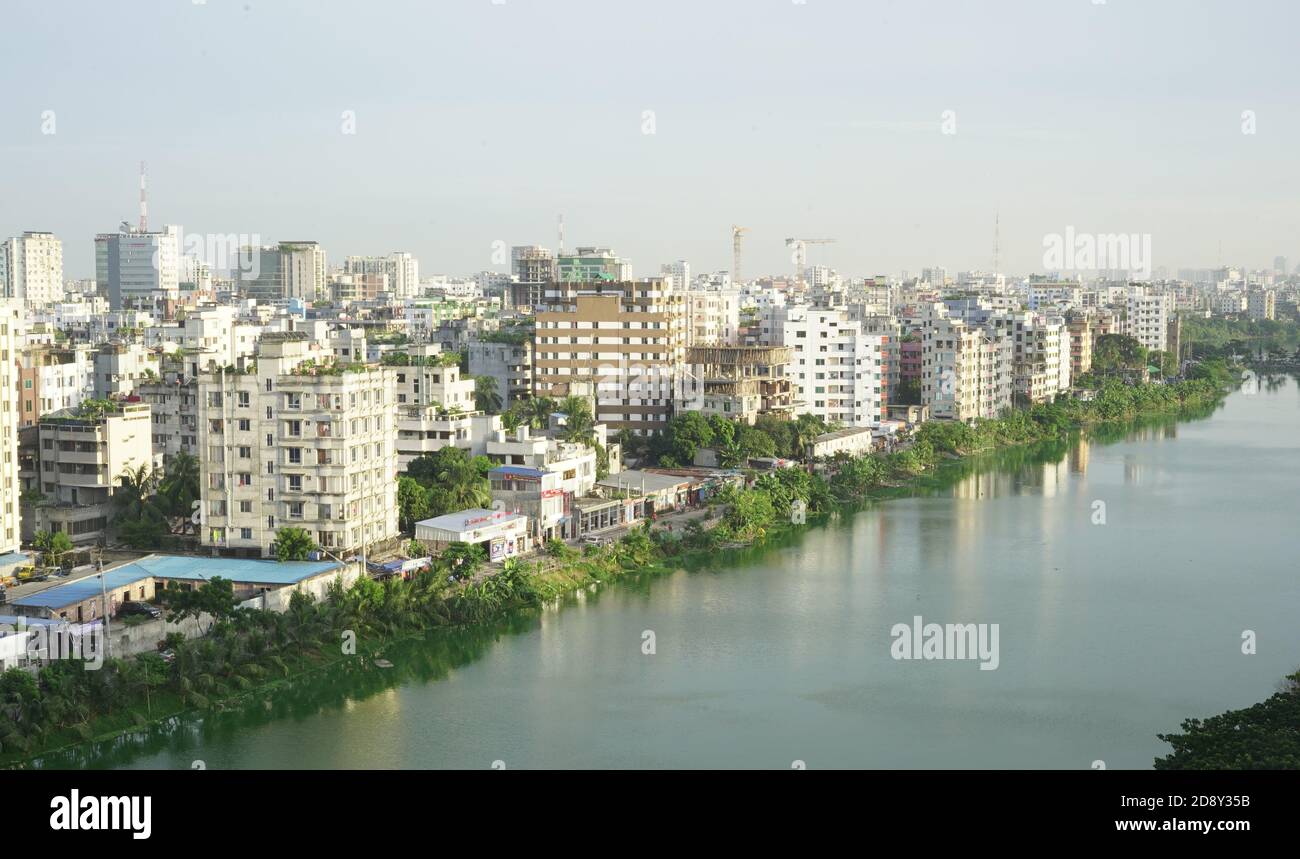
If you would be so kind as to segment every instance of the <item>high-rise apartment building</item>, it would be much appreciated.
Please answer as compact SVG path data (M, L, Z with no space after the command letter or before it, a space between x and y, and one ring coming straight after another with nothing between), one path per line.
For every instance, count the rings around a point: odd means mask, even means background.
M326 262L325 251L314 241L280 242L282 256L281 273L284 298L298 299L307 302L327 299Z
M1127 297L1126 315L1123 333L1139 341L1143 346L1152 351L1165 351L1167 347L1167 334L1171 301L1168 295L1151 287L1136 286L1129 289Z
M793 350L787 374L793 386L798 412L814 414L829 423L840 423L848 427L876 427L884 418L887 372L885 357L889 336L865 334L860 322L850 320L844 308L829 308L795 305L779 308L776 321L781 343Z
M255 371L240 373L210 372L199 375L198 410L202 513L201 544L221 553L244 556L271 556L277 528L291 526L307 530L319 547L336 554L362 549L397 538L396 477L396 369L374 365L342 365L326 360L326 352L303 332L264 333L257 350Z
M996 418L1011 405L1014 345L1011 337L1002 329L967 323L947 316L941 305L930 310L922 330L922 402L929 406L934 418L967 421L977 418Z
M676 386L680 381L685 354L684 301L662 278L639 281L561 282L547 285L536 318L534 341L534 389L537 396L561 397L571 394L593 398L595 418L615 431L626 428L639 435L663 429L672 415Z
M1069 390L1071 377L1070 362L1071 345L1070 334L1063 317L1050 316L1031 312L1013 315L1010 329L1014 345L1013 360L1013 392L1022 396L1032 403L1050 402L1059 394Z
M689 288L691 284L690 263L685 260L679 260L661 265L661 277L671 282L674 290L681 292Z
M20 502L21 487L19 477L18 427L21 415L18 406L18 387L16 355L23 341L24 312L21 303L15 300L0 301L0 394L0 555L17 551L21 545Z
M418 267L418 261L412 254L405 252L396 252L385 257L348 256L344 264L344 273L354 275L384 275L387 279L385 290L394 298L400 300L419 297L420 293Z
M0 242L0 297L20 300L27 308L38 308L63 301L63 257L61 241L50 232L27 231L21 236Z

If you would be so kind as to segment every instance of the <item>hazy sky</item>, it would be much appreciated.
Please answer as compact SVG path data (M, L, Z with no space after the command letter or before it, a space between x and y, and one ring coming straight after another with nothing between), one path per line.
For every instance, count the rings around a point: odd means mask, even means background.
M149 162L151 224L180 223L188 232L259 234L264 240L317 239L334 262L349 254L417 253L423 273L466 273L492 267L492 243L555 245L555 215L565 213L568 245L605 244L631 259L638 277L683 257L698 271L730 267L730 224L748 225L745 274L790 271L785 236L837 238L809 256L853 276L941 265L954 270L991 266L994 213L1000 210L1003 270L1040 271L1045 233L1150 233L1155 266L1270 265L1276 254L1300 261L1295 209L1300 199L1297 37L1300 5L1291 0L897 0L728 0L565 2L558 0L351 0L133 0L126 2L44 0L4 5L1 235L42 228L63 238L67 276L93 276L93 235L136 217L139 161ZM941 133L944 111L955 111L956 134ZM1255 111L1256 134L1242 134L1245 110ZM343 112L355 111L355 134L343 134ZM42 134L43 111L53 111L54 134Z

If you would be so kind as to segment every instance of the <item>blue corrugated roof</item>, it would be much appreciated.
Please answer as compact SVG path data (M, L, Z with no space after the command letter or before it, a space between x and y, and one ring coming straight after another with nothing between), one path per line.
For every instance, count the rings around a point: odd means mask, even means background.
M10 601L13 605L22 606L57 608L86 600L100 595L104 589L110 590L130 585L137 581L149 578L151 574L133 564L125 566L109 570L104 573L104 583L101 584L99 575L93 575L67 583L51 587L31 595L20 597Z
M129 566L135 566L158 578L175 579L210 579L218 576L235 582L284 585L292 584L344 566L333 560L310 562L280 562L268 560L226 558L204 558L154 555L142 559Z
M504 465L492 469L490 473L540 478L546 473L538 469L520 466Z
M0 567L10 566L27 562L31 560L31 555L21 552L12 552L0 555Z
M211 579L218 576L237 583L268 585L290 585L343 566L336 561L304 562L280 562L264 560L153 555L105 572L105 586L101 585L97 574L12 600L13 605L47 607L59 607L82 601L100 594L105 587L110 590L149 578L180 580Z

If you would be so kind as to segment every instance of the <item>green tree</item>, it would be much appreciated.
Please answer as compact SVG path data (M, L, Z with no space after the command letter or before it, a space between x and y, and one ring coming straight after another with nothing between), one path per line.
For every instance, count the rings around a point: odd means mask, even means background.
M498 383L495 377L488 375L475 376L475 409L487 413L496 413L500 411L502 406L502 399L498 390Z
M584 444L592 447L595 443L595 423L589 401L585 398L577 396L568 396L556 406L556 411L565 415L565 422L559 433L560 438L567 442Z
M158 481L157 502L162 513L166 516L179 521L181 534L191 521L196 502L200 500L200 474L199 463L196 457L184 451L180 451L167 460L162 478Z
M412 531L415 523L429 517L430 509L429 491L416 480L408 476L403 475L398 477L397 494L397 501L399 516L399 527L404 531Z
M308 531L302 528L287 526L277 529L273 547L277 560L281 562L290 561L306 561L310 553L316 550L316 544Z
M216 576L196 588L189 589L169 588L163 591L163 597L168 610L168 621L177 623L187 618L198 618L203 614L209 615L212 619L209 626L209 632L214 624L227 622L237 613L232 581Z
M1147 351L1137 339L1121 334L1107 334L1097 338L1092 354L1092 367L1094 372L1104 375L1111 375L1128 371L1137 371L1147 366Z
M68 535L59 529L55 531L39 531L34 535L33 545L45 555L48 563L53 566L58 566L66 553L72 551L73 545Z
M669 453L675 461L683 465L692 465L699 449L711 446L714 439L714 431L708 420L698 412L684 412L673 417L669 423L667 431L669 447Z

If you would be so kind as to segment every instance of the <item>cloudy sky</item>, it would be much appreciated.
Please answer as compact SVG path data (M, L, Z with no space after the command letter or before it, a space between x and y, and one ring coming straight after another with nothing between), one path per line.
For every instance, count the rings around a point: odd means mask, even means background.
M672 259L687 258L696 271L730 267L730 225L747 225L746 274L789 271L786 236L837 238L809 256L855 276L942 265L954 270L991 266L995 213L1000 213L1003 269L1014 272L1040 270L1045 235L1064 231L1150 234L1156 267L1270 266L1276 254L1300 261L1296 34L1300 4L1278 0L805 0L592 0L351 0L135 0L131 2L48 1L5 6L6 46L0 57L7 98L0 116L0 234L52 229L64 240L67 276L93 275L93 235L136 217L139 161L149 162L151 222L182 224L187 233L254 233L266 240L317 239L332 258L412 250L426 273L493 269L493 243L555 245L556 215L564 212L568 244L612 245L647 276ZM1254 134L1243 134L1244 111L1253 111Z

